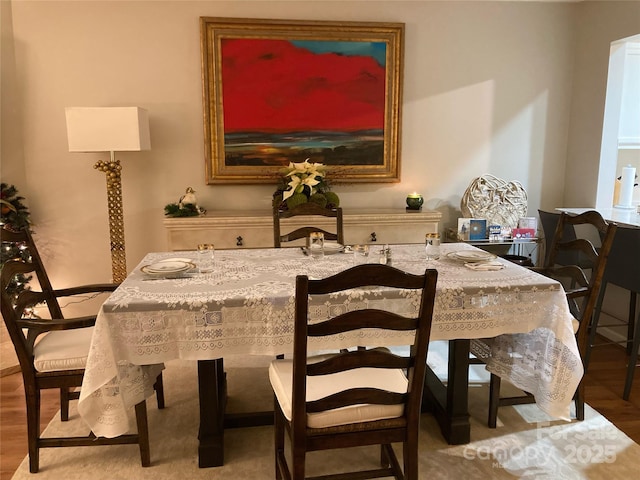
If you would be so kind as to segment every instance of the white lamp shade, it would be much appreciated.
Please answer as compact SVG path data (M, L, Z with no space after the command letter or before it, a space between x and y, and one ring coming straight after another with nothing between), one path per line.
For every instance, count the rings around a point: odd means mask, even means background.
M137 151L150 149L150 138L148 116L148 111L139 107L65 107L68 140L69 152Z

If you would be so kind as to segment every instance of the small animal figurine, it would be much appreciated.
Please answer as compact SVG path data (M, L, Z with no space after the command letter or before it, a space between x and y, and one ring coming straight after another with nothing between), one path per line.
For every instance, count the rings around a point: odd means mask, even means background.
M185 205L190 204L197 207L197 198L195 194L195 190L191 187L187 187L185 194L180 197L179 202L179 207L183 209Z

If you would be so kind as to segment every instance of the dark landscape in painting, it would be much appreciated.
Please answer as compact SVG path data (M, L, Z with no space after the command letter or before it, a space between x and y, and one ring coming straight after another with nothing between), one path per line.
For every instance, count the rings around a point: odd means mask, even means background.
M375 130L348 133L330 132L294 132L282 134L254 133L238 133L225 135L225 164L229 166L285 166L292 162L301 162L309 158L311 162L329 165L383 165L383 138L382 131Z
M223 111L225 152L225 165L230 166L276 166L301 161L307 158L329 165L384 165L385 77L384 44L364 42L291 41L266 39L227 39L222 42Z

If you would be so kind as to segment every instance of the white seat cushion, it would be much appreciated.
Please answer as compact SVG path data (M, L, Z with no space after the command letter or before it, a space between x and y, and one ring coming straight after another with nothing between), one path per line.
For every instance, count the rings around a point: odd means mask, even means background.
M89 351L91 338L93 333L93 327L75 329L60 331L51 331L41 336L34 348L34 364L37 371L42 372L65 370L84 369L86 364Z
M578 330L580 326L580 322L577 319L573 318L572 321L572 325L574 334L577 334Z
M307 377L307 401L316 400L337 392L350 388L372 387L399 393L407 392L408 380L401 369L387 369L361 368L330 375ZM340 425L365 422L400 417L404 412L404 405L382 405L365 404L349 406L327 411L307 414L307 426L311 428L322 428ZM273 390L286 418L291 421L292 402L293 364L292 359L279 359L271 362L269 369L269 377Z

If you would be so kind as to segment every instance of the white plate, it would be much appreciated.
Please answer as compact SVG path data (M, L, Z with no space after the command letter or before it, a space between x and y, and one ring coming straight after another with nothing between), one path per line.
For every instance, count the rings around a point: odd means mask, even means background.
M343 252L345 247L342 245L337 243L331 242L325 242L323 246L324 253L328 255Z
M165 262L178 262L191 263L194 261L190 258L181 258L175 257L177 258L171 258L160 260L159 259L158 263Z
M140 268L143 273L154 275L168 275L173 274L182 273L195 268L195 264L190 262L176 261L162 261L150 265L146 265Z
M466 262L477 262L488 261L496 258L496 255L488 252L483 251L465 250L466 251L450 252L446 257Z

